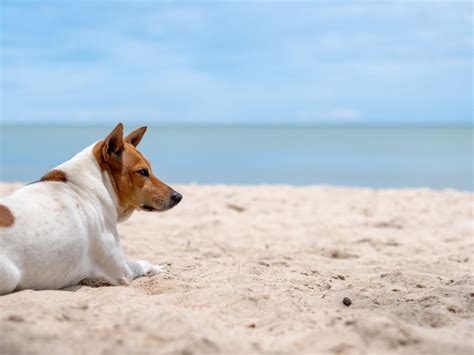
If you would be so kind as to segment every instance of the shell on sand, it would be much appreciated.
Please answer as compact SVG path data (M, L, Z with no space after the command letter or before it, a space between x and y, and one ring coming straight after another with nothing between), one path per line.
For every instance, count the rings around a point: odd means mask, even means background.
M184 185L175 187L185 196L182 203L172 210L162 214L139 212L119 228L123 247L128 257L166 265L169 273L135 280L129 286L111 287L88 283L58 291L24 291L0 297L0 353L146 353L187 354L315 354L320 353L367 354L470 354L473 350L474 315L473 242L473 194L449 190L433 191L425 189L382 190L318 187L264 186ZM0 184L0 193L6 195L21 184ZM344 296L352 300L350 307L343 305Z

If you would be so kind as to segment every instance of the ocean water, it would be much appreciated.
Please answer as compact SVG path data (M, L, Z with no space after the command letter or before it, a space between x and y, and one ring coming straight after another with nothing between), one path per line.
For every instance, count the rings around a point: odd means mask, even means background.
M451 188L473 191L473 128L363 127L275 127L211 126L158 126L150 127L139 148L151 160L156 175L165 181L172 183L213 183L246 184L279 183L302 185L317 184L385 188L428 187L436 189ZM50 169L68 159L90 144L106 136L113 126L1 126L0 131L0 181L34 181Z

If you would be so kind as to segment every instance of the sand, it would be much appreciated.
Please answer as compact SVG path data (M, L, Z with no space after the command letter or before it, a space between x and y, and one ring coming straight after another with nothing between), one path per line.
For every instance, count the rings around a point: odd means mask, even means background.
M0 297L0 353L93 354L139 353L144 354L411 354L472 354L474 350L473 194L455 191L407 190L381 190L323 187L259 186L248 187L184 185L176 188L185 195L183 202L173 210L160 214L140 212L120 226L123 248L130 259L143 259L166 265L170 273L135 280L129 286L117 287L78 286L58 291L24 291ZM0 194L6 194L21 184L0 184Z

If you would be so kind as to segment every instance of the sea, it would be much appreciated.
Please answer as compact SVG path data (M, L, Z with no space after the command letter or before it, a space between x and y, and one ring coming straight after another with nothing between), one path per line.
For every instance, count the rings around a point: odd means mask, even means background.
M417 188L450 189L473 191L473 127L419 127L283 126L271 126L163 125L150 126L139 148L151 161L155 175L168 183L329 185L378 188ZM4 125L0 125L0 180L28 182L36 180L49 170L72 157L87 146L106 137L114 125L63 126L57 125Z

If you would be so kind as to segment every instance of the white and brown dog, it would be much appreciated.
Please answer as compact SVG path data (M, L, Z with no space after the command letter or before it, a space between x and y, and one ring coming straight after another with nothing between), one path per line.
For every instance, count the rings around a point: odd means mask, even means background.
M136 209L148 211L163 211L171 208L181 201L182 196L154 176L149 162L136 148L146 131L146 127L139 128L123 139L123 124L119 125L103 140L92 145L45 175L40 181L25 186L0 201L0 295L23 289L58 289L74 285L87 278L102 280L112 285L124 284L140 276L150 275L164 271L159 265L153 265L145 261L128 262L121 248L116 224L128 218Z

